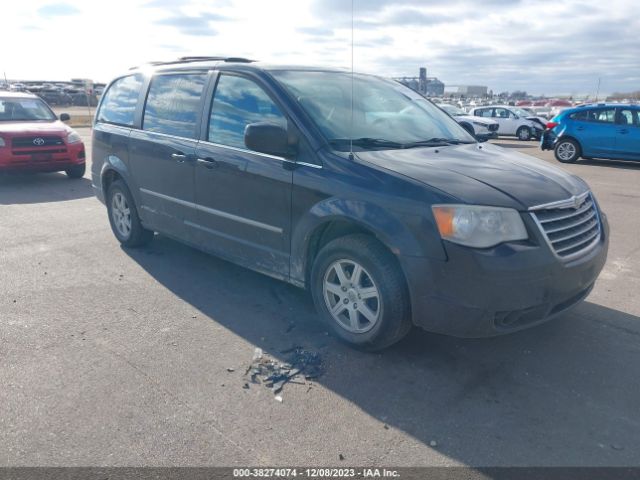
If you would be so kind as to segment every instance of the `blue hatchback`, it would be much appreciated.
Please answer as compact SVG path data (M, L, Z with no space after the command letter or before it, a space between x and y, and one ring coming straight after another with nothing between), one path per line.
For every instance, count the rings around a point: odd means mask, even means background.
M565 110L551 120L547 126L541 141L542 150L554 150L555 156L558 161L565 163L574 163L580 158L601 158L640 161L640 105L616 104L592 104Z

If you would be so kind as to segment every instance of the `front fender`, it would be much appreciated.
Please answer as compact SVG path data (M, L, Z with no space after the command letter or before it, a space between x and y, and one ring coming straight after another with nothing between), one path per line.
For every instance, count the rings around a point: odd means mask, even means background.
M435 235L435 226L427 216L414 213L400 217L376 204L360 200L351 200L339 198L328 198L316 204L297 221L291 237L291 279L294 283L305 284L307 254L313 234L321 227L333 221L345 221L372 233L397 256L414 257L427 257L445 260L446 255L439 237Z

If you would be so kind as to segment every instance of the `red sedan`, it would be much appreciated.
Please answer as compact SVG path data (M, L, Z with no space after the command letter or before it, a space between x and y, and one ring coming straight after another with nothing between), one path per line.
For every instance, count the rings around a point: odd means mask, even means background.
M85 147L78 133L60 121L46 103L35 95L23 92L0 92L0 171L21 171L46 172L65 171L70 178L82 178L85 172ZM69 119L68 115L62 113L61 120Z

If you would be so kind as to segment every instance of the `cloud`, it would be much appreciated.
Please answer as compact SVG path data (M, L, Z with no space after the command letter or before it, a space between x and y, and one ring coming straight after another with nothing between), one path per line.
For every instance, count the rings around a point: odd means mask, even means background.
M154 23L157 25L175 27L181 34L196 36L211 36L216 35L217 31L210 26L210 22L217 21L226 21L230 18L221 15L210 13L203 13L197 16L190 16L180 14L158 20Z
M38 15L47 18L63 16L75 15L80 13L80 10L74 6L70 4L62 3L55 3L42 6L37 11Z
M333 36L333 29L324 27L300 27L295 30L301 33L306 35L315 36Z
M396 10L384 17L381 24L388 26L388 25L409 26L424 26L448 22L452 21L452 17L438 13L429 13L414 9L406 9Z

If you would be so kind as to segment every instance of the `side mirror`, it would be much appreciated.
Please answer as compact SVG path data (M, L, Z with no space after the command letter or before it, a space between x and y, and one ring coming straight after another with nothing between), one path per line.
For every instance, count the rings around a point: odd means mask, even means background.
M68 113L61 113L59 117L60 120L64 122L67 121L69 121L71 117L70 116Z
M258 122L249 124L245 127L244 140L246 147L251 150L258 152L277 156L286 157L291 156L293 149L289 144L289 137L286 129L279 125L266 122Z

